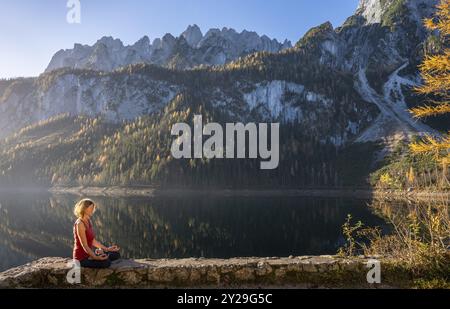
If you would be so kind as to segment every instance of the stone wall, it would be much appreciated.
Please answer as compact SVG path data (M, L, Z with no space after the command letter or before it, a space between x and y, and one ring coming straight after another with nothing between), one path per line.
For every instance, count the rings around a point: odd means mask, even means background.
M391 286L389 283L392 271L385 273L386 269L393 269L391 264L381 263L383 277L388 280L382 285L371 285L367 283L366 275L369 269L367 265L368 259L362 257L349 259L330 256L310 257L264 258L237 258L225 260L219 259L167 259L121 260L114 262L110 268L100 270L81 268L81 284L71 285L67 282L66 276L71 268L68 264L72 260L61 258L44 258L28 264L0 273L0 288L81 288L102 287L141 288L214 287L230 288L253 287L266 287L335 288L346 287L367 288ZM392 279L397 282L399 278L396 274Z

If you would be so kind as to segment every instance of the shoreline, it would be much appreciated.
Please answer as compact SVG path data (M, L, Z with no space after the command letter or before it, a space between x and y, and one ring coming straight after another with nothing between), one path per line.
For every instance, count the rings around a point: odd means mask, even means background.
M89 187L53 187L48 189L48 192L55 194L64 194L85 195L109 197L146 197L169 196L179 195L188 196L207 195L205 196L242 197L348 197L364 199L370 198L389 199L401 199L420 200L439 199L450 200L450 192L414 191L377 190L352 188L332 189L236 189L164 189L148 186L135 187L131 186Z

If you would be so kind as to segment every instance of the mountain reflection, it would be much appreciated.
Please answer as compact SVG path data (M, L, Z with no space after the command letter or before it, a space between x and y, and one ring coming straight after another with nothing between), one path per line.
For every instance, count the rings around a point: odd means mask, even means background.
M93 198L99 206L93 218L94 226L98 239L106 244L115 243L121 246L125 257L140 258L180 258L189 257L226 258L238 256L276 256L334 254L343 241L341 227L350 212L356 220L361 220L368 225L381 226L385 224L383 220L372 213L367 206L368 201L348 198L258 197L213 197L203 195L199 196L169 196L150 198ZM72 229L75 219L72 213L73 205L80 198L72 195L28 194L2 194L0 196L0 270L25 263L34 259L46 256L71 256L73 238Z

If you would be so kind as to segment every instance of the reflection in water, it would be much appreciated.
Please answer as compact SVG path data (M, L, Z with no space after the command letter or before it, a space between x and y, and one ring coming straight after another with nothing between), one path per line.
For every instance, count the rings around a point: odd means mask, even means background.
M94 198L99 206L93 220L98 239L106 244L116 243L122 247L124 257L143 258L163 258L208 257L226 258L236 256L276 256L334 254L339 246L344 242L340 228L350 212L356 220L361 220L369 226L385 226L384 221L372 213L366 205L368 201L348 198L252 197L212 197L203 195L185 197L181 196L146 198ZM57 256L70 257L72 248L72 227L75 220L72 213L73 206L79 197L68 195L53 196L48 194L2 194L0 198L0 271L45 256Z
M448 269L450 260L450 201L445 197L437 198L414 202L408 201L389 201L385 199L374 199L370 206L373 210L388 221L392 227L392 232L389 237L375 238L370 249L367 253L391 257L403 260L416 267L428 263L434 267L437 272ZM444 276L448 276L448 272Z

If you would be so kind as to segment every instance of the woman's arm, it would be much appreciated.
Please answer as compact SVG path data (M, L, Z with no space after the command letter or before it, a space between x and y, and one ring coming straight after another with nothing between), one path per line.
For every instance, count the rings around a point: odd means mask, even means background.
M80 221L77 225L77 234L81 242L81 244L85 252L92 258L98 260L102 260L106 258L99 256L96 255L88 245L87 240L85 227L83 223L81 222Z
M117 252L121 249L116 245L115 245L108 247L105 246L96 240L94 238L93 242L93 246L100 249L104 252Z
M97 248L104 250L102 251L107 251L108 249L108 248L99 242L95 239L93 241L93 246Z

